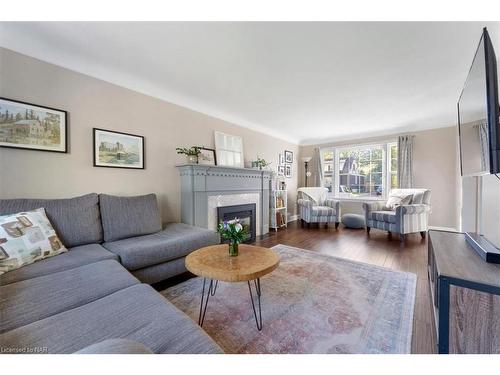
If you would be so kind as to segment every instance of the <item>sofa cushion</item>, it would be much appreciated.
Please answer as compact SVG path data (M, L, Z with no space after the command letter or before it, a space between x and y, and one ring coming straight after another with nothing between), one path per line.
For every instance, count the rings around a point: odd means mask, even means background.
M0 274L17 269L21 267L62 253L68 251L66 247L64 247L47 217L43 208L38 209L5 216L0 216Z
M19 212L32 210L43 207L45 210L48 218L56 231L62 242L67 247L73 247L86 244L102 242L103 237L99 209L98 198L97 194L93 193L82 196L68 199L6 199L0 200L0 215L4 215L13 214Z
M218 353L222 350L196 323L174 306L147 284L138 284L119 291L90 303L46 318L1 334L0 339L1 346L14 352L18 348L31 347L45 347L49 353L73 353L95 343L114 338L123 338L133 340L141 343L156 353Z
M100 194L99 198L101 210L102 223L104 232L104 241L108 242L138 236L145 235L161 231L161 222L157 200L155 194L150 194L141 196L123 197Z
M68 252L49 258L40 261L0 275L0 285L4 285L45 275L78 267L82 265L93 263L107 259L113 259L118 260L118 257L101 246L97 244L91 244L70 248Z
M167 225L163 231L148 235L130 238L117 241L104 243L103 246L110 251L118 255L122 264L129 270L135 270L149 266L154 265L185 256L195 250L202 247L220 243L219 235L213 231L180 223L173 223Z
M151 350L142 344L135 341L130 340L126 339L109 339L89 346L76 352L75 354L154 354Z
M2 318L0 322L0 333L34 322L73 308L78 307L125 288L140 283L137 279L133 276L115 260L105 260L99 262L85 265L72 269L5 285L0 287L0 309Z
M334 216L336 215L336 211L334 208L327 206L313 206L312 209L311 216L315 217L316 216Z
M376 221L384 222L389 223L396 223L396 215L395 211L373 211L371 212L370 213L370 219Z

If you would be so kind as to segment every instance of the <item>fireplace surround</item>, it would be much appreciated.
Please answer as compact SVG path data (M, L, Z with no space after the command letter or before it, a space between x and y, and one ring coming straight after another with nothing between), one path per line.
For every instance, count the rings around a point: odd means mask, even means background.
M218 222L218 216L217 212L219 207L249 204L255 204L255 236L267 234L269 230L269 191L271 176L270 171L241 168L192 164L177 165L181 179L181 221L187 224L215 230Z

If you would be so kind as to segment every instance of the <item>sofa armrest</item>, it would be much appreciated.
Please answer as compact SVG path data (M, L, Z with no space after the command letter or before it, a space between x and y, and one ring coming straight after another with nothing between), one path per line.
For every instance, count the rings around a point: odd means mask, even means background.
M385 202L381 202L377 201L375 202L364 202L363 204L363 208L365 212L365 214L367 214L372 211L378 211L383 210L385 206Z

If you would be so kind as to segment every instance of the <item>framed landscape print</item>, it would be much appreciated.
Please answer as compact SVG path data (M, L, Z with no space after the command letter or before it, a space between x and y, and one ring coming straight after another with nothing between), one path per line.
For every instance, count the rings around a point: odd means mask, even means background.
M56 152L67 153L67 111L56 109L0 97L0 146L13 148Z
M93 130L93 142L94 166L99 167L123 168L136 169L145 169L144 154L144 137L142 136L95 128Z
M200 153L198 156L198 163L204 165L217 165L216 158L216 153L215 149L210 149L202 147L200 149Z
M293 163L293 152L285 150L284 152L285 162L288 163Z

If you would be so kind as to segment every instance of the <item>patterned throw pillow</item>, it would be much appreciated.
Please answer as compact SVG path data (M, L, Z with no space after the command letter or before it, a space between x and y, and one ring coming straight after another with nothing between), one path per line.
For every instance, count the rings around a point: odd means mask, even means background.
M0 216L0 274L16 269L39 260L53 256L68 251L61 242L50 222L47 217L43 208L40 208L35 210L6 216Z
M391 193L385 206L386 209L391 210L395 210L397 206L403 205L407 205L411 203L413 196L413 194L406 194L400 193L402 194Z

